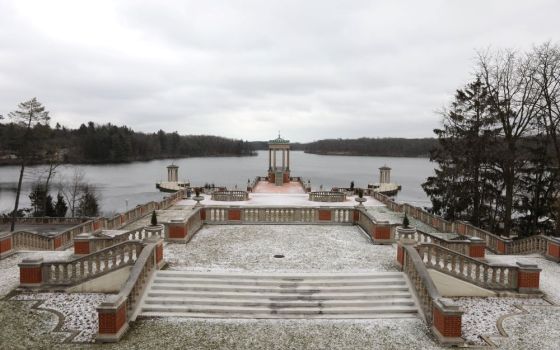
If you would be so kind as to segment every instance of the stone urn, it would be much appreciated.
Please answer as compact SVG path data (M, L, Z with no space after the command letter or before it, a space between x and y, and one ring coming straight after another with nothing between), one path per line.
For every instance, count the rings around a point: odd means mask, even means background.
M204 198L201 194L201 192L200 188L195 188L195 195L192 199L197 202L196 203L194 207L196 208L201 206L200 202L203 200L204 200Z
M143 238L146 238L156 236L163 237L164 225L162 224L158 224L154 225L149 225L144 227L144 229L146 233L146 237Z
M363 197L364 193L363 189L359 189L358 192L358 197L355 198L355 201L359 203L357 207L364 207L363 203L367 201L367 199Z
M396 231L397 235L399 239L408 240L415 240L416 231L416 227L410 226L406 227L402 226L397 226Z

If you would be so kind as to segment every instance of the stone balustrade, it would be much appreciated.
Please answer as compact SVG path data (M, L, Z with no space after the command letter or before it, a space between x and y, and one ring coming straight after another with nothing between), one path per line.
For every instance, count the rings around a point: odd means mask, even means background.
M226 191L214 191L211 195L211 199L215 201L245 201L249 200L249 195L247 191L233 190L230 190Z
M353 214L354 208L309 207L295 207L293 208L279 207L204 207L204 223L211 224L353 224Z
M309 193L309 200L315 202L342 202L346 201L346 194L341 192L327 191L315 191Z
M75 285L119 269L127 265L132 265L138 257L144 246L140 241L127 241L75 259L67 261L55 261L45 262L41 259L29 260L24 260L19 264L20 270L20 287L37 287L68 286Z
M25 225L78 225L84 222L91 220L90 218L79 217L79 218L53 217L16 217L16 224ZM12 219L11 217L0 217L0 225L10 224Z
M407 274L420 304L426 322L440 343L447 345L456 345L461 344L465 341L461 338L462 311L457 306L442 299L419 254L412 244L403 244L399 242L397 253L397 261L401 267L403 272Z
M555 247L558 246L555 242L555 238L541 235L537 235L521 239L515 240L500 236L463 221L458 221L450 222L425 211L421 208L415 207L407 203L401 204L397 203L389 197L381 193L373 192L371 195L377 200L383 203L390 209L396 212L403 212L415 219L435 228L440 232L451 232L463 235L480 238L484 242L487 249L497 254L520 254L539 253L552 260L560 261L560 245L557 252Z
M525 292L538 292L539 286L537 277L536 285L531 281L532 284L528 285L524 282L520 282L520 274L528 273L519 266L495 264L489 264L472 258L435 244L419 244L416 248L422 260L427 267L455 277L484 288L494 290L522 290ZM538 273L536 266L531 266L530 270L534 273Z
M63 250L71 247L74 243L75 238L82 233L94 233L106 229L115 229L129 224L149 214L154 210L162 210L171 207L174 203L183 198L187 190L181 190L174 193L158 202L149 202L143 205L140 205L124 213L116 215L112 218L94 218L84 222L85 218L76 218L72 219L64 218L17 218L23 223L32 224L79 223L79 224L61 232L48 235L33 232L19 231L11 233L7 233L10 237L9 243L7 238L0 238L0 245L0 259L1 259L19 250ZM142 236L147 228L142 228L143 232L137 231L129 234L129 239L146 239ZM100 249L110 246L110 244L125 241L124 237L123 239L105 243L100 242L97 246ZM11 249L6 249L9 245Z
M133 267L127 280L118 295L113 296L107 301L103 303L97 308L99 323L98 333L96 339L97 342L117 342L124 334L128 328L129 322L135 321L135 312L138 307L145 288L153 273L162 267L163 263L163 247L161 239L153 239L153 241L145 245L137 259Z
M74 251L75 255L81 255L90 254L95 252L112 246L119 243L135 240L140 241L146 240L153 237L164 238L164 225L156 225L154 226L147 226L127 231L108 231L112 234L104 234L106 231L94 234L90 233L84 233L75 237L74 242Z
M166 241L177 242L185 242L189 241L192 237L202 226L205 219L205 208L198 208L192 212L192 213L188 218L184 219L174 220L170 220L170 222L165 223L165 232L164 236Z
M412 230L409 238L413 239L419 243L433 243L454 251L473 258L484 258L485 254L485 242L477 237L459 236L456 234L429 233L416 229ZM402 238L397 235L396 239Z

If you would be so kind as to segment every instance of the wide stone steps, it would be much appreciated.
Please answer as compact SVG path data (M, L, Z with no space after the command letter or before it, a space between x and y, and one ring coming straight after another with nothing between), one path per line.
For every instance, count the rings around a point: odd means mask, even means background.
M385 273L349 274L272 274L216 273L178 271L157 271L142 304L139 317L197 317L220 318L339 318L343 319L360 318L393 318L414 317L417 313L417 307L402 273L396 272Z

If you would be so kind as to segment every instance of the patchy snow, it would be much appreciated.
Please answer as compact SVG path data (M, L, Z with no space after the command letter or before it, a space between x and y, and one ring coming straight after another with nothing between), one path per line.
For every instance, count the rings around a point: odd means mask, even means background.
M21 251L7 258L0 260L0 298L8 294L8 293L19 285L19 269L18 264L24 259L34 259L42 257L44 261L67 260L73 255L73 248L65 251Z
M502 323L503 327L508 337L491 337L490 340L496 344L501 349L526 349L555 350L560 348L560 327L557 326L560 324L560 307L524 306L522 307L529 312L505 318Z
M532 298L494 297L481 298L479 297L463 297L459 298L444 298L447 300L451 300L461 307L464 312L462 319L462 329L463 337L472 344L483 345L487 343L480 336L499 335L497 324L498 319L502 316L509 314L521 312L514 305L526 304L537 305L550 305L541 298Z
M61 331L75 331L79 333L73 339L74 342L94 342L94 337L98 330L98 318L96 308L99 305L106 299L107 294L91 293L32 293L28 294L20 294L13 297L12 300L45 300L39 307L41 309L48 309L55 310L64 315L64 319Z
M370 239L362 230L355 226L287 225L209 225L203 227L188 244L169 244L165 246L164 257L172 269L184 269L204 271L217 270L243 271L314 272L361 271L365 272L382 271L396 271L395 256L395 248L390 245L381 246L372 244ZM277 254L283 254L285 258L273 258Z
M540 290L545 294L548 299L556 304L560 305L560 264L549 260L538 254L532 254L530 255L489 255L485 258L491 263L497 263L514 265L518 262L529 264L535 264L542 269L540 276Z
M426 325L419 319L338 320L213 320L178 318L140 320L123 343L126 348L143 349L167 348L196 349L200 350L211 349L304 349L308 350L331 349L381 349L388 350L415 349L420 350L445 349L434 342Z
M233 201L229 202L223 201L217 201L211 200L211 196L207 195L204 195L205 199L200 203L209 206L229 206L233 205L238 206L281 206L316 207L322 206L335 207L353 207L358 204L355 200L356 196L347 196L347 200L344 202L314 202L309 200L309 194L277 193L249 193L249 201ZM385 205L371 197L367 197L367 201L363 205L367 207L372 207L383 206ZM184 205L188 206L195 205L195 201L191 199L182 199L175 204L180 205Z

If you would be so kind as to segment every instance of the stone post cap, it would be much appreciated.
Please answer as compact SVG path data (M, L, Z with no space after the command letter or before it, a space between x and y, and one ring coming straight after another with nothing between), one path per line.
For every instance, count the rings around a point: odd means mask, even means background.
M536 264L529 264L518 262L516 262L516 264L520 269L527 270L535 271L535 272L539 271L539 272L543 270L537 267L539 266Z
M440 298L438 298L438 299L434 301L434 305L443 313L448 314L455 314L460 315L464 312L463 311L458 305L451 301Z
M43 263L44 259L41 257L39 258L27 258L22 260L18 265L19 266L35 266L40 265Z
M77 239L90 239L88 238L93 237L89 234L91 233L81 233L77 235L73 238L76 240Z
M476 243L483 242L484 240L482 238L474 236L469 236L469 238L468 238L471 242Z
M123 295L110 295L105 301L100 304L97 308L98 311L114 311L119 308L126 299Z

